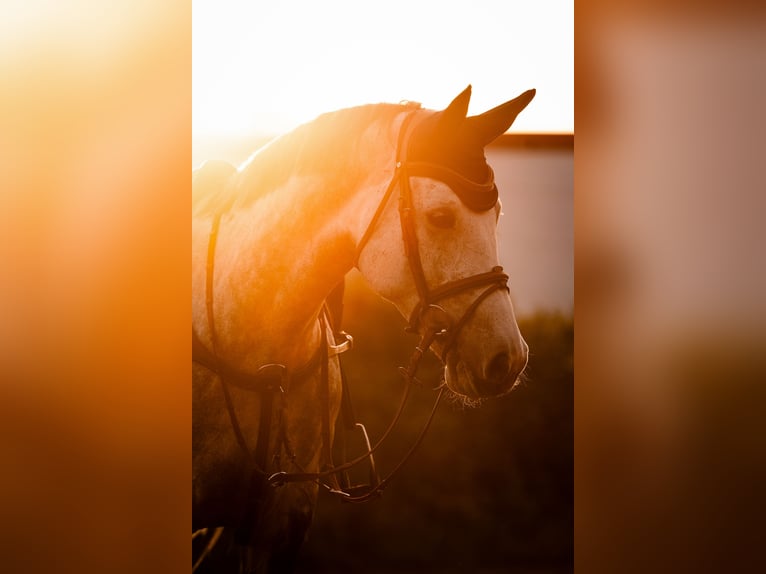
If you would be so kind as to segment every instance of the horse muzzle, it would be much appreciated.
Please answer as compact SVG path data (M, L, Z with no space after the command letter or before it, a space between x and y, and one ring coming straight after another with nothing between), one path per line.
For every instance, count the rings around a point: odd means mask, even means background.
M502 290L496 290L493 297L487 297L481 306L473 307L476 312L462 318L459 331L451 327L435 341L435 350L446 366L445 381L449 389L470 399L490 398L505 394L515 385L527 365L529 348L518 328L509 299Z
M449 389L458 394L473 400L496 397L508 393L515 385L527 365L528 353L528 347L525 341L520 338L511 344L494 353L488 353L485 360L478 366L474 366L460 356L460 351L448 357L446 364L446 383Z
M492 356L483 368L481 376L474 378L473 384L479 397L485 398L501 395L510 391L527 365L528 355L528 346L524 340L520 339L519 344L513 346L511 351L501 351Z

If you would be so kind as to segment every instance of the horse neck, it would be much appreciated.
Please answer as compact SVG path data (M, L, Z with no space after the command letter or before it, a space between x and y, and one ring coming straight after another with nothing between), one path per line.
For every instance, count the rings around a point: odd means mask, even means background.
M222 215L215 256L214 309L218 352L228 361L249 371L269 362L276 362L296 367L307 360L319 344L320 333L317 318L326 297L353 265L354 241L340 217L339 192L329 188L321 177L292 177L282 187L247 207L237 209ZM193 322L198 332L209 336L205 306L205 262L210 223L197 222L193 229Z

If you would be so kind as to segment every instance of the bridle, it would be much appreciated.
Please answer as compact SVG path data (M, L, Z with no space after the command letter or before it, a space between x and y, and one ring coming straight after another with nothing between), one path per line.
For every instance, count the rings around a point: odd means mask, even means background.
M404 119L399 133L395 171L381 201L357 247L355 261L357 265L362 252L373 233L395 189L399 189L399 215L405 251L419 299L409 318L407 331L421 333L407 367L400 367L399 371L406 383L399 406L391 422L375 445L371 445L365 427L360 423L352 422L362 433L368 450L344 464L333 465L329 440L323 440L324 455L327 465L319 472L304 472L295 458L286 432L285 411L290 388L319 368L324 407L322 417L323 437L329 439L329 359L351 347L352 338L342 332L337 333L345 340L339 345L330 344L327 335L329 316L326 305L319 317L322 337L319 349L305 365L293 370L282 364L265 364L253 375L233 370L219 359L213 309L213 282L215 249L221 214L217 214L213 220L208 247L206 287L206 307L212 350L208 351L193 333L193 360L219 375L231 424L240 447L254 463L254 490L250 496L251 502L265 483L274 486L295 482L316 482L346 502L365 502L378 496L420 445L430 425L445 390L444 380L439 384L436 399L423 429L402 459L383 480L378 477L373 455L388 437L400 418L412 387L418 382L417 373L422 358L436 340L442 343L441 360L445 362L461 331L484 300L497 290L508 290L508 275L498 266L486 272L449 281L434 288L428 286L422 264L415 223L410 177L422 176L446 182L461 198L470 197L470 207L475 211L485 211L496 207L497 192L491 167L486 182L477 183L446 167L432 163L408 160L408 145L418 119L426 117L423 111L412 111ZM237 418L229 388L229 384L262 394L257 445L252 455ZM283 447L289 459L302 472L267 472L268 455L275 400L278 396L278 451ZM478 288L485 288L456 321L438 304L449 298ZM346 471L365 461L370 463L370 485L350 487ZM348 395L342 370L343 404ZM338 475L343 479L344 485L339 484Z
M454 345L461 331L483 300L497 290L508 290L507 284L509 277L500 266L493 267L490 271L446 282L434 288L430 288L423 269L414 217L414 211L410 178L420 176L441 181L448 184L465 201L470 198L470 208L475 211L486 211L495 207L498 200L498 194L492 169L487 165L488 177L484 183L475 182L444 166L428 162L407 160L410 139L417 125L415 121L417 112L411 112L404 120L399 132L395 172L380 203L358 245L356 255L356 265L395 189L399 189L399 216L405 253L417 291L419 300L410 315L407 330L411 332L418 332L422 324L426 324L424 337L429 329L437 329L433 336L443 339L442 362L446 362L447 355ZM480 287L487 287L465 311L455 324L439 303L446 299Z

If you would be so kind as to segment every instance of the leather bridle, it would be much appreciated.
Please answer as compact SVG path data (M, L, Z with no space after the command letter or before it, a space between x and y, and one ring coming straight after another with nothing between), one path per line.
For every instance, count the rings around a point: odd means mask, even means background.
M444 166L428 162L408 160L408 150L410 139L418 123L414 121L418 112L411 112L403 121L398 140L395 173L373 217L357 247L356 262L358 267L359 259L395 189L399 189L399 216L406 258L417 290L419 300L410 314L407 331L418 332L425 322L440 327L436 335L444 342L441 357L443 363L461 331L483 300L497 290L508 290L507 284L509 277L500 266L493 267L490 271L449 281L434 288L429 287L422 264L415 221L410 178L419 176L442 181L453 189L459 189L461 199L469 195L472 199L470 207L475 211L486 211L495 207L499 198L491 167L487 166L488 174L486 182L480 183L468 179L459 173ZM446 299L482 287L487 287L474 301L454 324L449 316L439 304Z
M376 444L371 446L364 425L353 423L363 433L367 451L344 464L333 465L329 439L329 397L323 397L323 427L325 467L319 472L304 472L295 458L287 436L285 410L291 384L304 379L319 367L323 396L329 393L329 358L350 348L353 339L341 332L344 342L339 345L330 344L327 337L328 317L326 306L319 318L322 335L321 345L312 358L302 367L292 370L281 364L264 365L253 375L232 369L219 359L213 309L213 281L215 249L221 214L217 214L212 223L208 248L206 287L206 309L212 349L208 351L193 333L193 360L219 375L231 424L240 447L254 463L256 490L250 494L252 500L264 483L277 486L290 482L316 482L348 502L363 502L378 496L423 440L445 390L444 381L440 383L433 408L421 432L404 457L383 480L378 477L373 455L388 437L400 418L412 387L417 381L416 375L422 358L436 340L442 343L441 360L445 362L461 331L484 300L497 290L508 290L508 275L498 266L486 272L449 281L434 288L429 287L423 268L415 223L410 178L420 176L443 181L453 189L459 189L461 199L468 194L471 198L471 208L475 211L485 211L496 207L497 195L493 171L488 167L487 182L477 183L442 165L419 161L409 161L407 156L409 140L418 120L427 116L424 111L412 111L403 120L398 140L395 172L379 205L357 247L355 264L372 235L395 189L399 189L399 215L405 251L419 299L409 318L408 331L420 333L420 339L406 367L398 368L406 383L395 417ZM230 384L260 393L262 397L258 437L255 451L251 452L238 421L229 389ZM283 447L288 457L302 472L268 472L268 456L275 397L279 397L278 450ZM485 288L456 321L438 304L447 299L480 288ZM345 472L364 461L370 461L371 484L351 488ZM347 396L347 387L343 376L344 402ZM340 485L339 475L345 483Z

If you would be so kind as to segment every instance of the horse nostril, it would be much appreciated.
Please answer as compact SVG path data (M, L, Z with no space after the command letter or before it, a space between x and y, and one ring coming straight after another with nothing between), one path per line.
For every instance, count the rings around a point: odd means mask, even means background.
M500 352L491 360L487 368L485 375L486 380L490 382L499 383L503 382L508 375L511 367L511 363L509 355L505 352Z

